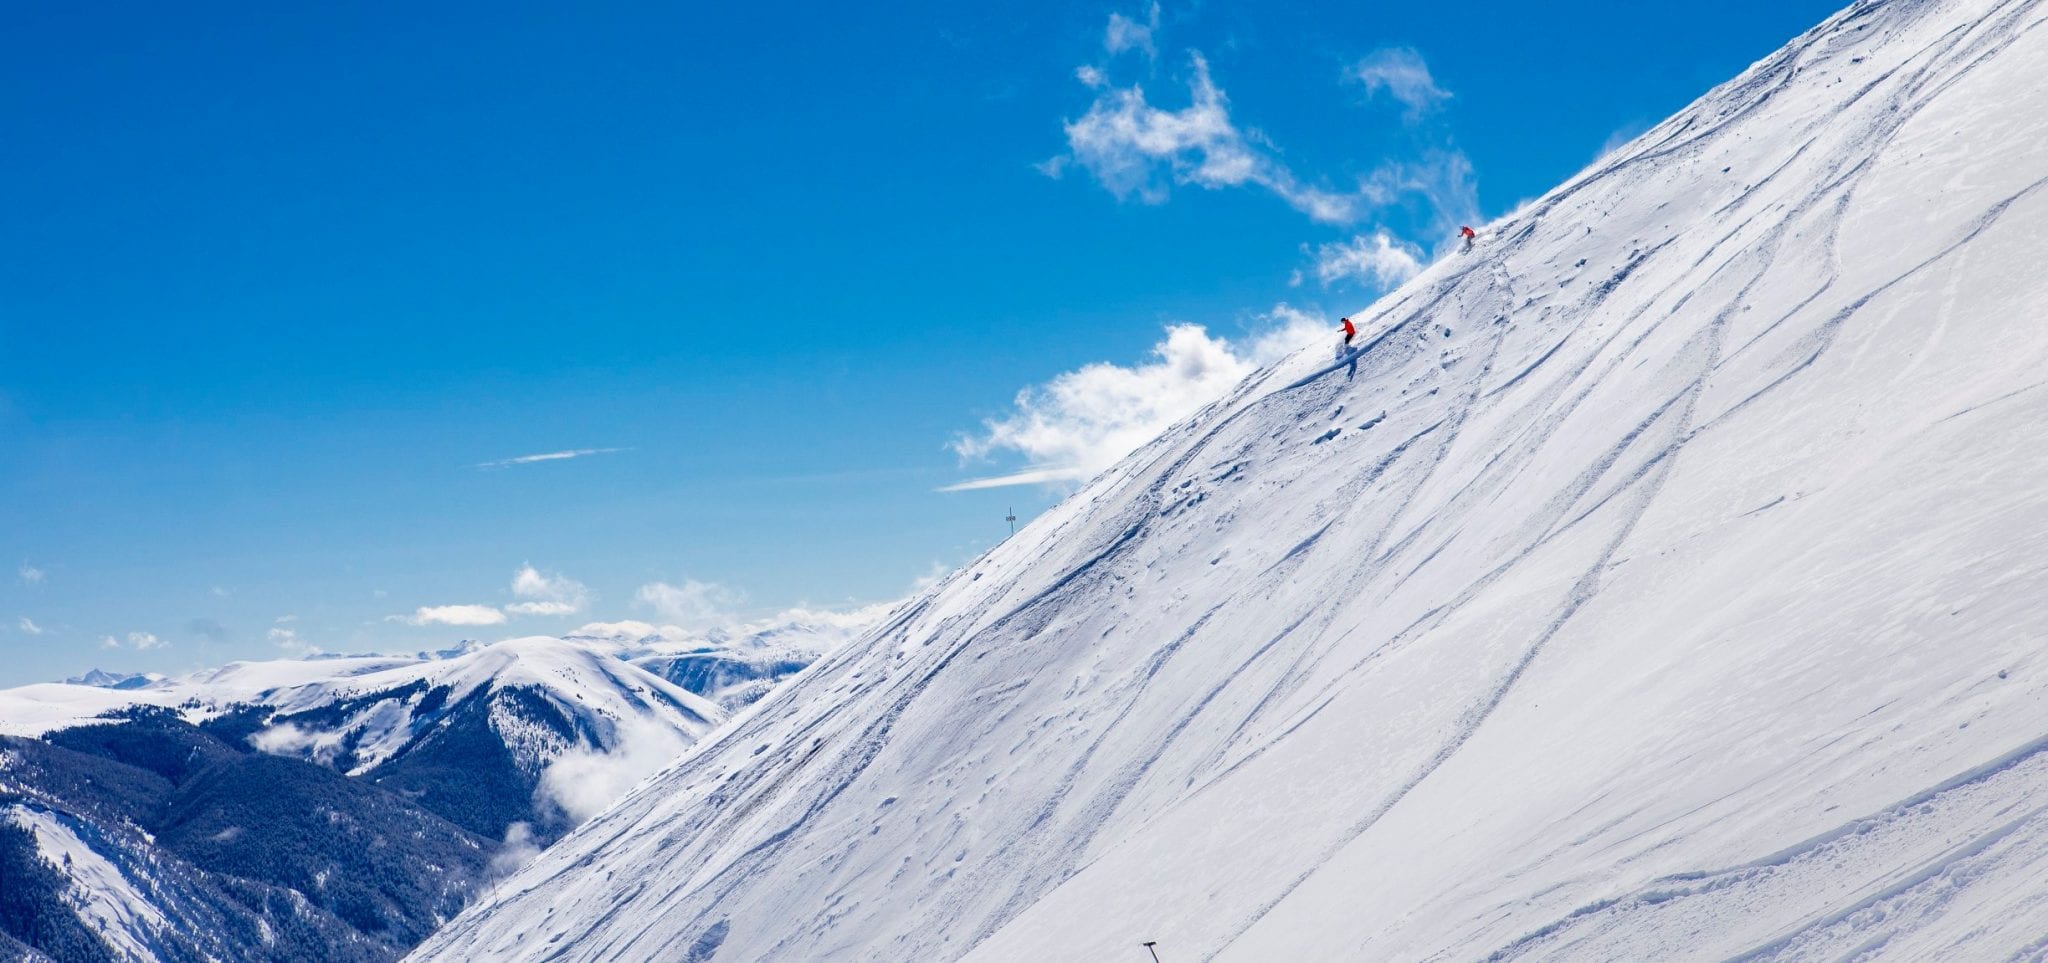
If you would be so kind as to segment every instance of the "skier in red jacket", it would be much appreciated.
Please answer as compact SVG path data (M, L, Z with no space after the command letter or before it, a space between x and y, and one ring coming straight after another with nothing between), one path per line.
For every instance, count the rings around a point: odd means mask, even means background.
M1472 248L1476 240L1476 233L1470 226L1461 226L1460 235L1464 242L1462 251L1469 252Z
M1349 347L1356 333L1356 329L1351 320L1347 316L1341 320L1344 336L1344 344Z

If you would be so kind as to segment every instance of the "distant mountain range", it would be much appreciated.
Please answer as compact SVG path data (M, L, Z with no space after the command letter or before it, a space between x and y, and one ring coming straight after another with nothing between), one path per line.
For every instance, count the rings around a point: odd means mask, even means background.
M164 676L154 673L111 673L95 668L82 675L64 680L65 684L124 690L141 688L164 680Z
M595 624L565 638L534 637L400 656L364 655L237 663L176 678L95 670L65 681L0 691L0 956L57 959L389 960L405 952L487 886L677 756L740 709L882 614L804 613L737 631L695 634L639 623Z

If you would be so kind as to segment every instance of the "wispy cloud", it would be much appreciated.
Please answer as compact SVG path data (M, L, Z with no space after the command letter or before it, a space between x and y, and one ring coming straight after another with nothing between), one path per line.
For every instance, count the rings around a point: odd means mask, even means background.
M645 778L673 763L688 747L688 741L677 731L642 715L615 720L615 744L608 749L587 748L576 743L547 765L534 792L536 801L548 803L560 809L574 823L582 823L612 803Z
M421 606L412 615L393 615L386 619L415 625L488 626L506 624L512 617L573 615L586 610L592 595L584 584L563 575L544 573L529 563L521 565L512 578L509 591L520 600L500 607L486 604L456 604ZM381 598L385 594L381 590L375 594Z
M1161 5L1155 2L1150 5L1146 21L1140 22L1121 13L1110 13L1103 42L1105 50L1112 55L1134 50L1143 52L1149 60L1158 54L1153 38L1160 25Z
M1318 223L1348 227L1398 214L1436 236L1438 253L1452 246L1458 225L1478 221L1476 180L1469 159L1453 146L1438 109L1453 97L1434 77L1421 53L1404 47L1377 51L1346 68L1346 80L1363 85L1369 98L1383 95L1403 106L1402 137L1412 146L1340 186L1296 172L1273 141L1234 118L1226 95L1201 52L1188 50L1187 105L1162 108L1137 83L1121 87L1109 78L1115 61L1077 69L1075 76L1094 96L1086 113L1064 125L1067 150L1038 168L1052 178L1081 170L1118 199L1163 204L1177 187L1261 189ZM955 439L952 448L967 463L1004 452L1020 455L1026 464L1007 473L958 482L942 491L962 491L1020 485L1069 483L1092 476L1222 394L1256 368L1329 332L1327 322L1282 305L1266 316L1266 334L1239 345L1192 324L1171 325L1149 361L1131 367L1105 363L1085 366L1019 392L1008 414L985 420L980 432ZM1314 263L1292 272L1289 284L1299 286L1310 270L1325 287L1357 285L1389 290L1421 272L1429 247L1408 242L1382 223L1344 239L1302 246ZM1157 8L1146 24L1113 14L1103 47L1111 54L1138 48L1157 54Z
M165 647L170 644L149 632L128 632L126 636L126 647L139 651L144 651ZM101 636L100 647L104 649L118 649L123 647L123 642L113 635Z
M290 625L298 619L295 615L285 615L277 618L266 634L267 639L274 645L290 654L301 658L321 653L323 649L304 638L297 629Z
M530 824L522 820L508 824L503 840L487 866L487 877L494 881L507 877L533 860L541 850L534 841Z
M46 571L24 563L18 570L18 579L23 584L38 585L46 582Z
M232 639L232 634L226 626L216 620L208 618L196 618L186 623L186 630L189 635L215 643L226 643Z
M44 634L45 630L28 617L24 616L19 619L18 624L20 630L29 635L40 635Z
M711 629L731 635L780 634L781 630L794 628L804 630L802 634L814 636L821 630L834 630L849 636L875 624L896 608L899 602L891 601L844 609L821 609L800 605L760 618L749 620L715 605L709 610L697 609L688 614L702 615L709 611L713 617L692 627L632 620L588 623L568 633L569 637L590 637L622 642L662 641L673 642L704 641ZM935 564L933 580L947 572ZM917 588L921 590L929 584L920 579Z
M583 584L565 576L544 574L528 563L515 573L511 586L514 596L525 600L504 607L507 613L513 615L555 616L575 614L585 610L589 600L589 592Z
M1259 367L1271 363L1331 332L1328 323L1283 304L1261 317L1258 331L1238 341L1216 337L1198 324L1169 325L1148 362L1128 367L1104 363L1089 365L1018 393L1009 414L984 421L981 433L957 438L950 447L967 463L1006 451L1022 455L1029 464L1019 471L961 482L940 490L963 491L1019 485L1052 484L1088 479L1221 395Z
M492 470L527 464L567 460L595 455L630 451L634 449L614 447L576 449L526 455L480 463L474 466L481 469Z
M1368 281L1382 289L1391 289L1419 273L1423 267L1424 252L1382 230L1369 235L1359 235L1347 241L1324 244L1317 248L1315 270L1318 278L1326 287L1336 282L1348 280Z
M1057 485L1070 482L1085 481L1095 473L1086 467L1070 466L1071 467L1033 468L1009 474L972 479L938 488L937 491L946 493L1032 485Z
M542 600L510 604L503 608L508 615L521 616L560 616L576 614L582 610L580 605L565 602Z
M1346 69L1346 78L1363 85L1371 96L1386 95L1404 107L1403 126L1417 146L1412 154L1387 157L1365 174L1338 186L1303 176L1285 162L1271 140L1237 121L1207 59L1198 51L1188 51L1187 106L1175 108L1157 106L1141 85L1115 86L1104 66L1082 66L1075 77L1096 95L1086 114L1063 125L1068 151L1038 165L1043 173L1059 179L1071 169L1082 170L1118 199L1156 205L1168 201L1175 186L1212 190L1246 187L1263 189L1317 223L1347 226L1398 208L1413 210L1418 199L1430 232L1447 243L1459 225L1477 220L1477 189L1469 159L1453 146L1437 109L1453 96L1436 82L1422 56L1410 48L1380 50Z
M486 626L504 624L507 620L506 614L493 606L477 604L453 604L419 607L411 617L396 617L415 625Z
M913 580L912 593L922 592L936 585L952 572L953 568L934 559L929 565L924 573Z
M699 630L736 621L733 610L745 600L743 594L722 585L685 578L680 585L663 582L656 582L641 586L635 593L636 603L655 612L658 616L685 629Z
M1260 138L1241 130L1231 119L1226 95L1214 81L1207 60L1198 52L1190 52L1189 105L1178 109L1164 109L1151 104L1141 86L1109 88L1102 72L1090 67L1077 74L1085 85L1098 90L1098 96L1084 116L1064 125L1069 151L1039 166L1041 171L1058 178L1071 165L1077 165L1120 200L1136 199L1149 205L1166 202L1174 184L1212 189L1246 186L1263 188L1315 221L1336 224L1354 223L1368 208L1388 201L1369 180L1354 191L1335 190L1309 184L1275 156Z
M1374 52L1350 67L1346 72L1347 78L1362 84L1368 96L1387 95L1405 107L1408 121L1414 122L1452 98L1452 94L1437 84L1421 54L1410 48L1385 48Z
M1450 144L1447 133L1438 131L1439 143L1422 151L1414 160L1389 162L1375 171L1373 177L1382 190L1398 196L1420 198L1425 204L1430 231L1439 239L1439 250L1455 245L1459 225L1479 223L1481 217L1475 171L1467 155Z

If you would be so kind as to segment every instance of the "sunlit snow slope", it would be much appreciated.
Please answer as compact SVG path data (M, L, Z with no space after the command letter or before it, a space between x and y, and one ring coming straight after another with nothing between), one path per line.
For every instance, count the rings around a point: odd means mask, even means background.
M1257 376L795 681L563 842L421 947L419 959L1082 960L1198 960L1839 958L1982 959L2043 952L2048 920L2048 190L2048 8L2038 0L1859 3L1438 264L1374 309L1351 361L1321 345Z

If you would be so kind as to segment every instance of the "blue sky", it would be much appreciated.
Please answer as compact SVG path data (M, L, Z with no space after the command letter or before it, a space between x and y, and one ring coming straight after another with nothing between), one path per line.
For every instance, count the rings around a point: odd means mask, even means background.
M1059 483L941 490L975 480L1084 474L1272 352L1362 307L1445 240L1446 226L1511 210L1832 12L1833 2L1730 0L1707 15L1677 4L1188 4L615 5L53 5L15 10L0 56L0 514L0 685L54 678L93 666L170 671L301 650L411 649L623 619L694 625L890 599L1000 539L1008 507L1030 516L1060 497Z

